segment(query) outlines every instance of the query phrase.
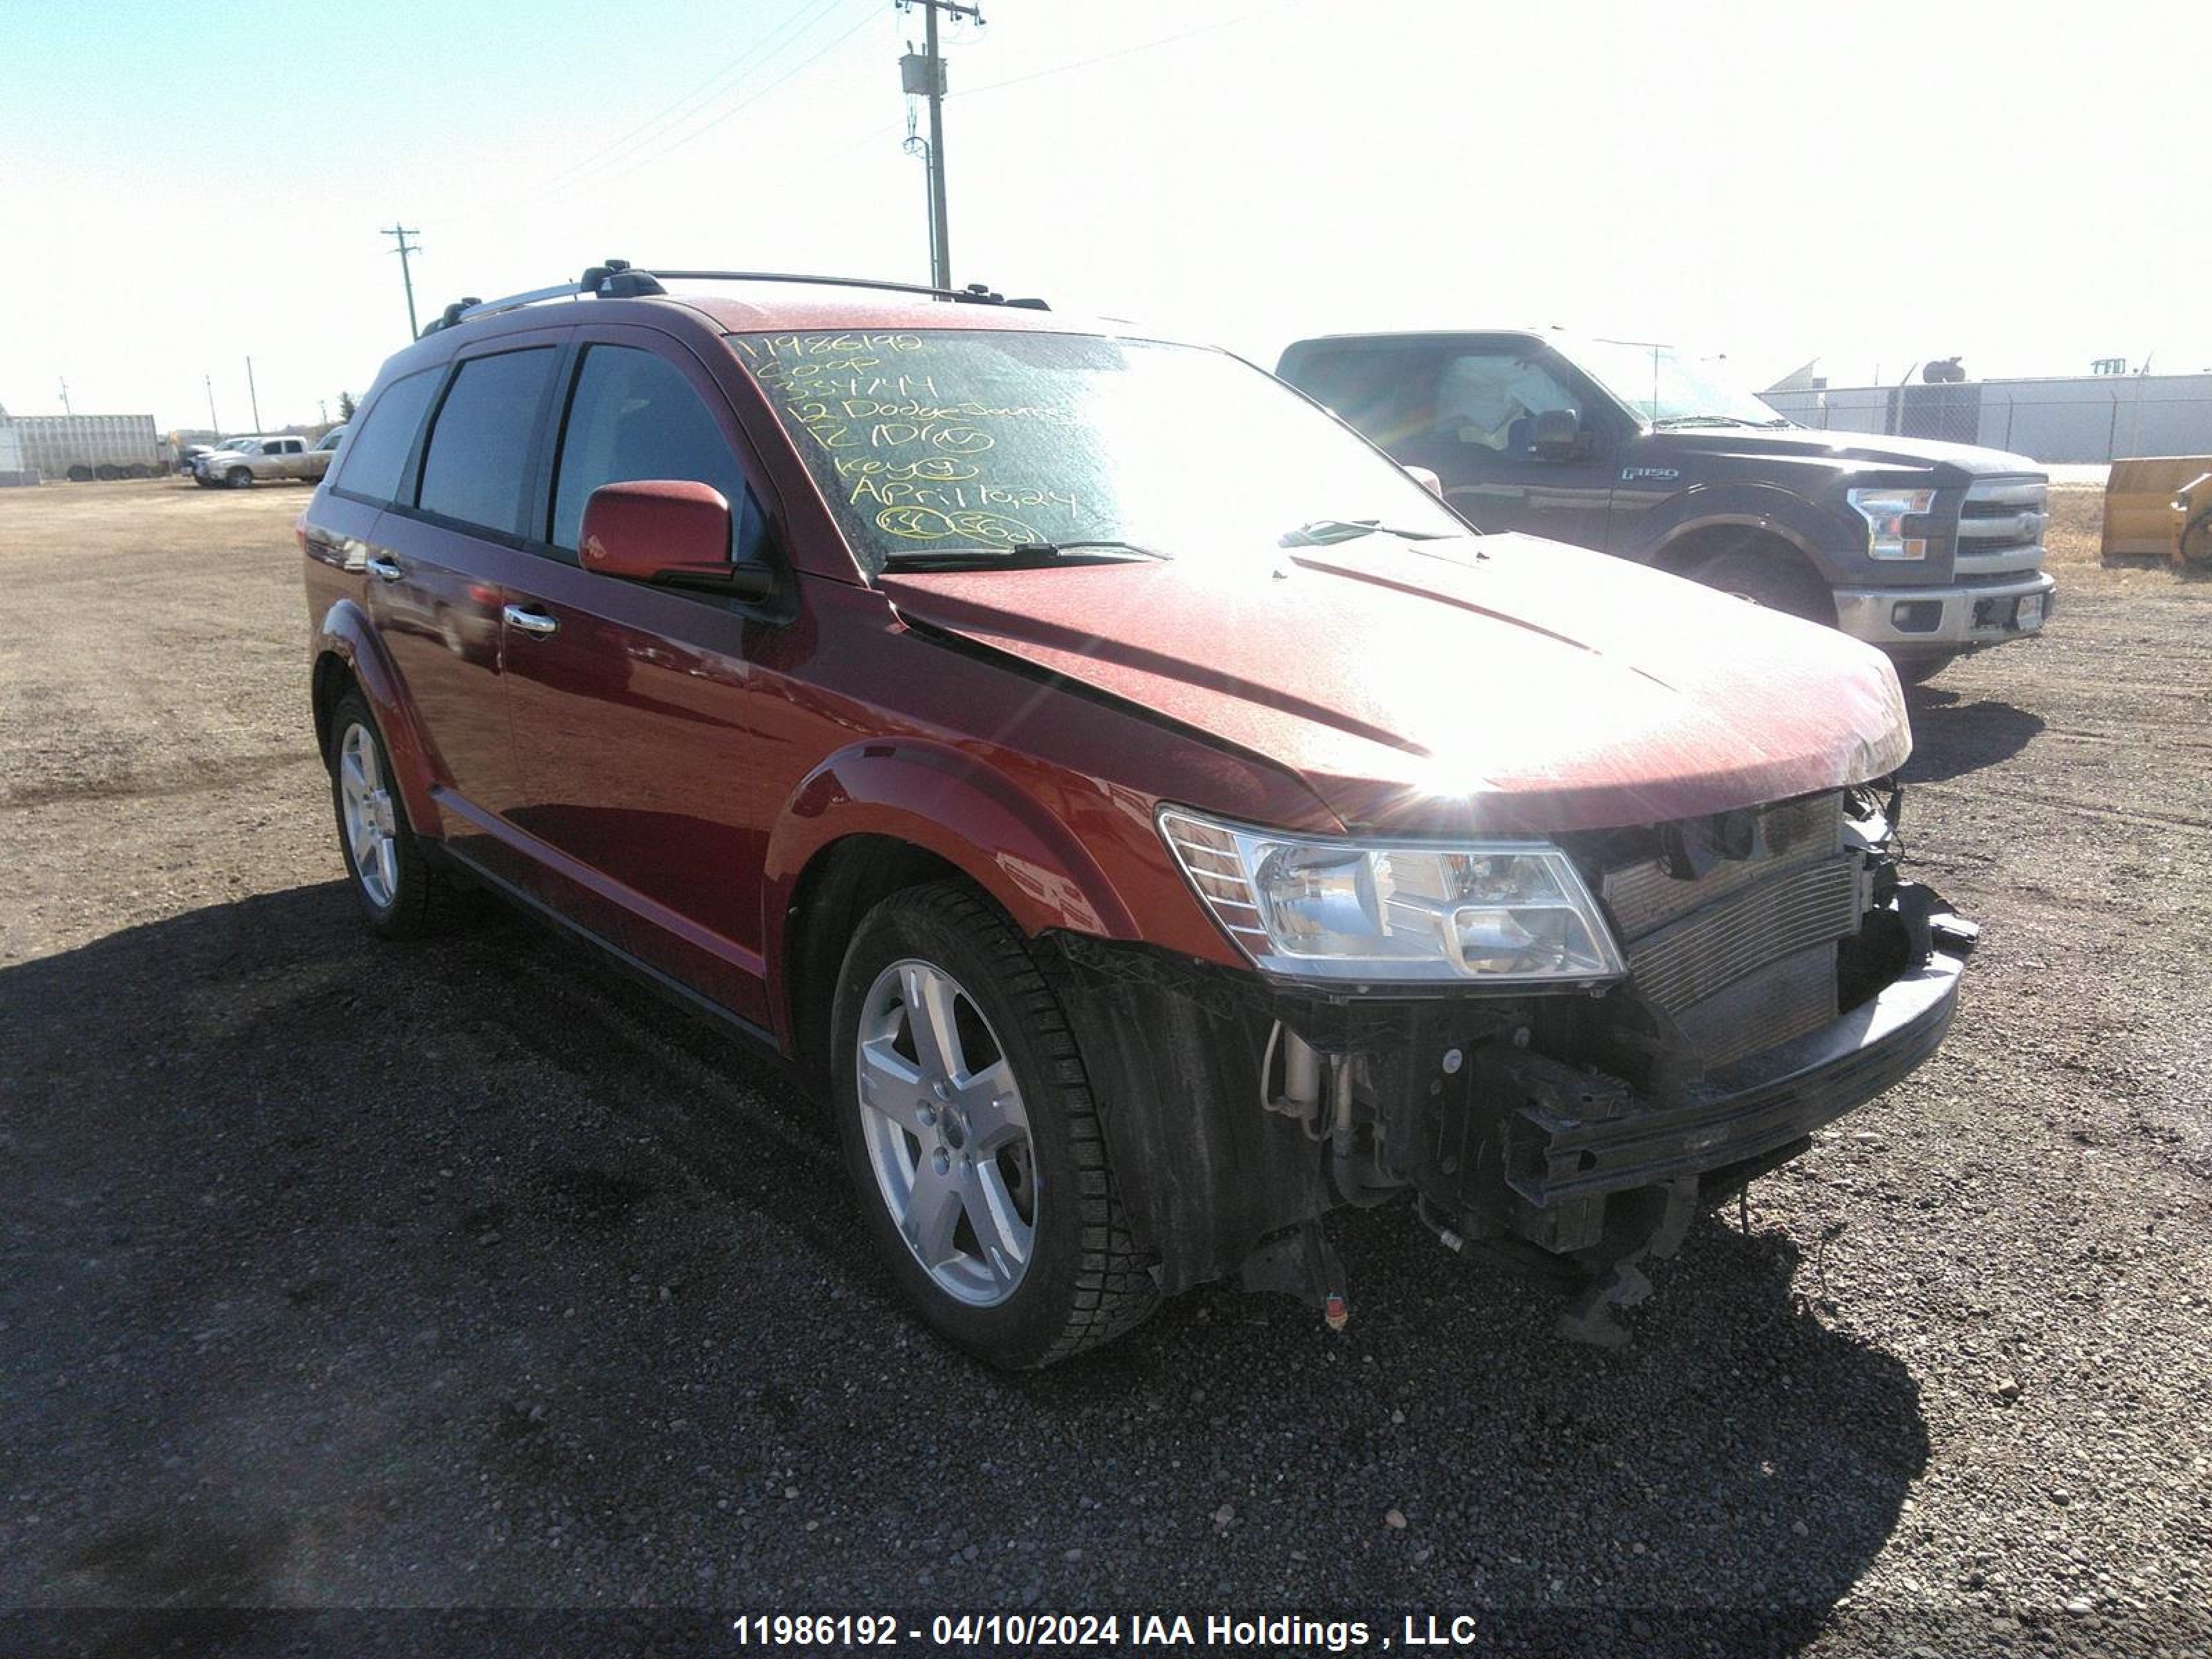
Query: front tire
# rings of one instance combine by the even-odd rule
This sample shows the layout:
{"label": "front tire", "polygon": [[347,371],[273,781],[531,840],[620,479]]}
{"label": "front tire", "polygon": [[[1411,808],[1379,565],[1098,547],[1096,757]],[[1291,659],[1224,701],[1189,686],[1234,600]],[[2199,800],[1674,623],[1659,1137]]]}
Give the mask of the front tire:
{"label": "front tire", "polygon": [[876,1248],[905,1296],[928,1324],[957,1346],[996,1365],[1019,1370],[1050,1364],[1125,1334],[1151,1312],[1158,1293],[1128,1231],[1083,1060],[1060,1002],[1009,919],[968,885],[950,881],[899,891],[878,904],[857,929],[840,973],[831,1018],[834,1101],[848,1170]]}
{"label": "front tire", "polygon": [[230,469],[226,476],[227,484],[233,489],[243,489],[250,486],[254,480],[250,469],[240,466]]}
{"label": "front tire", "polygon": [[1961,653],[1947,653],[1932,655],[1892,659],[1899,678],[1904,685],[1916,686],[1926,684],[1954,663]]}
{"label": "front tire", "polygon": [[432,870],[410,823],[387,750],[368,704],[356,689],[342,696],[332,714],[328,763],[341,850],[351,888],[370,927],[383,938],[415,938],[435,931],[450,907],[450,899]]}
{"label": "front tire", "polygon": [[1746,546],[1720,554],[1688,571],[1692,580],[1735,595],[1763,607],[1831,626],[1836,622],[1833,600],[1826,586],[1790,553]]}

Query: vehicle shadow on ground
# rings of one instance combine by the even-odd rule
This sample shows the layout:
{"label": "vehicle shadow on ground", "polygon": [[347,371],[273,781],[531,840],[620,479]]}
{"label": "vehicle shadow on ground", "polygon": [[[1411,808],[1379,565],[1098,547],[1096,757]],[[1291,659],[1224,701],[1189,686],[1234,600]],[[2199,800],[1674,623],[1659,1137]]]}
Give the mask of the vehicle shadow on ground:
{"label": "vehicle shadow on ground", "polygon": [[1909,688],[1907,696],[1915,747],[1901,774],[1907,783],[1947,781],[1998,764],[2014,757],[2046,726],[2042,716],[2001,700],[1979,698],[1969,701],[1956,692],[1939,687]]}
{"label": "vehicle shadow on ground", "polygon": [[1355,1316],[1340,1335],[1291,1302],[1201,1291],[1106,1352],[1042,1375],[1003,1378],[948,1351],[903,1316],[866,1249],[834,1145],[789,1079],[541,928],[497,911],[459,938],[399,947],[368,940],[339,883],[205,908],[0,972],[0,1146],[10,1222],[0,1237],[0,1392],[11,1404],[12,1464],[42,1523],[0,1531],[0,1603],[572,1605],[1490,1607],[1544,1621],[1583,1611],[1646,1626],[1684,1607],[1743,1612],[1786,1642],[1809,1632],[1885,1544],[1929,1453],[1916,1382],[1897,1358],[1832,1327],[1786,1237],[1701,1223],[1618,1352],[1559,1342],[1552,1296],[1449,1255],[1399,1209],[1341,1218]]}

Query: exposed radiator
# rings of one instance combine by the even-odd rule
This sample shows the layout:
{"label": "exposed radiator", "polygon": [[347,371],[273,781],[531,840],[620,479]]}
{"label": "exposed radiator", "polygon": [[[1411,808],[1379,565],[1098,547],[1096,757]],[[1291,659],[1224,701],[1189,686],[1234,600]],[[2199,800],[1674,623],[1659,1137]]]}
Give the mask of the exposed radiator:
{"label": "exposed radiator", "polygon": [[1777,805],[1761,811],[1759,845],[1751,858],[1718,862],[1695,880],[1676,878],[1656,859],[1616,866],[1604,874],[1600,891],[1613,917],[1638,991],[1674,1019],[1710,1066],[1783,1042],[1837,1016],[1836,942],[1856,929],[1864,902],[1859,860],[1844,848],[1842,797],[1833,793]]}

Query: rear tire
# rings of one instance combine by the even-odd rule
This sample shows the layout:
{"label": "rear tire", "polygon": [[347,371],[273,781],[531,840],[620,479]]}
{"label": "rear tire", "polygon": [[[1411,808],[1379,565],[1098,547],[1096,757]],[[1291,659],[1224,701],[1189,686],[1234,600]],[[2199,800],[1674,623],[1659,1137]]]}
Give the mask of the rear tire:
{"label": "rear tire", "polygon": [[453,896],[433,870],[410,823],[390,757],[367,702],[356,688],[343,694],[332,713],[327,757],[339,843],[352,890],[372,931],[388,939],[415,938],[437,931],[453,909]]}
{"label": "rear tire", "polygon": [[1008,918],[964,883],[944,882],[896,892],[871,911],[855,933],[839,974],[831,1019],[835,1112],[849,1172],[872,1238],[894,1279],[925,1322],[955,1345],[995,1365],[1013,1369],[1046,1366],[1123,1334],[1152,1310],[1158,1292],[1128,1229],[1082,1056],[1060,1000]]}
{"label": "rear tire", "polygon": [[1826,586],[1789,552],[1745,546],[1724,552],[1694,567],[1687,573],[1692,579],[1771,610],[1831,626],[1835,623],[1834,602]]}

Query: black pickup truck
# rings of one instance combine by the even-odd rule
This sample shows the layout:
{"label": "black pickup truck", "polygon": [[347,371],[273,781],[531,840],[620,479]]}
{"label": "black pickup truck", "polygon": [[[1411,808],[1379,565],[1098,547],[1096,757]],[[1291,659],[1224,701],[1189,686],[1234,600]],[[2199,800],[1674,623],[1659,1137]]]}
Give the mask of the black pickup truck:
{"label": "black pickup truck", "polygon": [[1907,682],[1925,681],[1962,653],[2037,635],[2051,612],[2055,584],[2041,569],[2048,478],[2029,459],[1959,444],[1798,427],[1706,365],[1668,348],[1531,330],[1328,336],[1291,344],[1276,372],[1406,465],[1437,474],[1447,501],[1482,531],[1523,531],[1659,567],[1838,628],[1887,652]]}

